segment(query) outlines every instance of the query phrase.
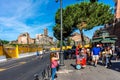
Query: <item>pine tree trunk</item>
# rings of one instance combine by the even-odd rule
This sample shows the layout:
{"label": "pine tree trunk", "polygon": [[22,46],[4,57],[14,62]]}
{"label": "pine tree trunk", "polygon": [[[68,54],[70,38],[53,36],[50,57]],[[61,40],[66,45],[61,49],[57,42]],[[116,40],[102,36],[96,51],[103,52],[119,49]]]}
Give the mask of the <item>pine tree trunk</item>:
{"label": "pine tree trunk", "polygon": [[79,29],[81,36],[82,46],[84,47],[85,44],[84,41],[83,31]]}

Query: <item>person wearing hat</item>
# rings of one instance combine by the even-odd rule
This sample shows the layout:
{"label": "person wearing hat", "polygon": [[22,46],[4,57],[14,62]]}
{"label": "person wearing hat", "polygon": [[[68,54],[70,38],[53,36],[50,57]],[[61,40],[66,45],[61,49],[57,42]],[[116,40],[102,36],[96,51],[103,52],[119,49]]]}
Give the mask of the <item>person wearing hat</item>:
{"label": "person wearing hat", "polygon": [[93,61],[95,67],[96,67],[99,59],[99,55],[101,51],[100,46],[99,48],[99,44],[96,45],[96,46],[92,48],[92,54],[91,52],[92,57],[92,61]]}

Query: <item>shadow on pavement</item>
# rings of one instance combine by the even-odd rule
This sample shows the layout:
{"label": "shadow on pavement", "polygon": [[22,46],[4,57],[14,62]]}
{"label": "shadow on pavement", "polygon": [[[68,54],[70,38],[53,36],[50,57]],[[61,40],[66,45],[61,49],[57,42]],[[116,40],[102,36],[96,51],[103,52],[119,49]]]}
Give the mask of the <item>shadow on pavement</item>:
{"label": "shadow on pavement", "polygon": [[110,69],[120,72],[120,62],[112,62],[112,66],[108,69]]}
{"label": "shadow on pavement", "polygon": [[70,64],[70,66],[72,66],[75,70],[76,68],[76,64]]}
{"label": "shadow on pavement", "polygon": [[[120,72],[120,61],[115,62],[115,59],[113,63],[112,61],[112,65],[107,68],[113,70]],[[101,66],[105,67],[105,64],[102,64],[101,62],[97,63]]]}

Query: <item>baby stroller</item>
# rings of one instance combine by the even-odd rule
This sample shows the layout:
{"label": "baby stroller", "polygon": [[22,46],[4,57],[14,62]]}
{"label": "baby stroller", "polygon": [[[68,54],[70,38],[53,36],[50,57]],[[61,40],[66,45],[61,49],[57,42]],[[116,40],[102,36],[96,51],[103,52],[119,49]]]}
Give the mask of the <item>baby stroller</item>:
{"label": "baby stroller", "polygon": [[79,56],[76,60],[76,69],[78,70],[82,68],[85,68],[86,66],[86,57],[83,55]]}

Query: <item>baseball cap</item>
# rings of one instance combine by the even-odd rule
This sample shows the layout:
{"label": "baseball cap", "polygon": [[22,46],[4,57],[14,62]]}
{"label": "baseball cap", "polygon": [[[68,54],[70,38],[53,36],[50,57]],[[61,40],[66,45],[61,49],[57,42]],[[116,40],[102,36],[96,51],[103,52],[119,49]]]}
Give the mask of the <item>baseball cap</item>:
{"label": "baseball cap", "polygon": [[101,45],[97,44],[97,48],[98,47]]}

